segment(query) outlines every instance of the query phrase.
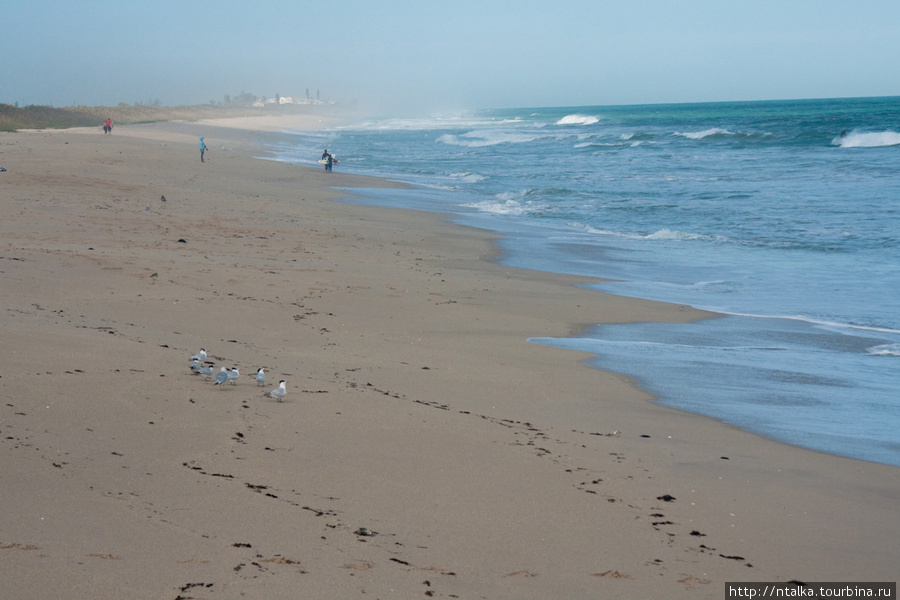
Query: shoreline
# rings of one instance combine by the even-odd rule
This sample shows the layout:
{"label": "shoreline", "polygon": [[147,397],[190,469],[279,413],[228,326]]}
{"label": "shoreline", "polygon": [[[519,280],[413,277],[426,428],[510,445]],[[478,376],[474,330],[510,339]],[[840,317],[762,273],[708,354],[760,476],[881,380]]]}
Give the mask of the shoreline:
{"label": "shoreline", "polygon": [[[684,390],[672,389],[670,382],[679,378],[654,372],[645,362],[652,363],[654,359],[633,361],[611,358],[618,352],[606,350],[601,342],[607,334],[591,336],[595,323],[581,324],[569,337],[534,340],[557,347],[579,349],[590,352],[589,345],[599,346],[588,361],[592,367],[628,375],[640,381],[640,387],[659,397],[655,400],[670,407],[734,424],[747,431],[787,444],[854,459],[899,466],[898,457],[887,428],[883,426],[884,434],[874,434],[872,429],[844,438],[840,431],[826,433],[821,431],[811,432],[803,428],[803,423],[818,422],[825,424],[832,420],[825,414],[812,414],[814,410],[803,413],[804,409],[801,405],[796,420],[789,415],[773,419],[771,410],[760,409],[761,417],[746,408],[755,404],[752,400],[723,402],[729,408],[721,409],[716,384],[712,384],[702,393],[694,393],[704,389],[704,384],[720,379],[714,369],[705,369],[694,378],[685,381]],[[387,190],[367,190],[356,202],[367,205],[421,210],[441,214],[452,222],[494,231],[498,237],[496,260],[508,266],[519,266],[526,269],[591,277],[591,270],[574,267],[561,259],[554,261],[543,255],[533,244],[540,245],[540,232],[536,237],[526,234],[517,226],[506,229],[501,220],[484,215],[493,211],[489,208],[476,208],[474,214],[465,209],[481,203],[469,199],[463,200],[449,195],[439,199],[431,197],[430,185],[420,180],[419,176],[399,165],[399,172],[406,172],[408,177],[395,177],[390,169],[375,167],[363,144],[355,149],[361,156],[354,157],[369,174],[399,181],[408,180],[413,188],[400,194]],[[795,320],[815,327],[816,320],[790,316],[776,317],[777,313],[752,315],[739,311],[727,312],[735,307],[708,308],[704,316],[713,321],[673,330],[683,332],[685,339],[692,337],[689,331],[702,340],[701,347],[707,343],[719,343],[728,348],[730,340],[738,339],[734,331],[716,335],[716,328],[740,318],[757,319],[757,323],[745,323],[747,332],[759,332],[760,322],[785,324],[792,329]],[[685,298],[658,296],[659,290],[647,289],[638,292],[619,289],[623,283],[628,287],[628,282],[604,281],[602,275],[597,281],[586,281],[586,287],[621,295],[695,307],[692,301]],[[276,158],[290,162],[295,157],[298,164],[310,163],[302,153],[309,153],[309,135],[296,135],[293,146],[290,141],[273,146]],[[763,385],[755,395],[759,400],[758,405],[778,404],[780,390],[767,389]],[[668,325],[664,323],[653,336],[637,338],[652,344],[659,341],[661,349],[666,347],[665,336]],[[785,392],[784,402],[812,405],[815,401]],[[621,328],[612,328],[613,332],[641,331],[641,323]],[[866,398],[869,390],[861,387],[854,396],[860,399]],[[861,382],[852,379],[841,383],[844,387],[853,388]],[[344,138],[340,130],[333,130],[338,139],[353,145],[351,139]],[[779,377],[779,364],[759,368],[772,368],[772,377]],[[843,418],[835,417],[832,421],[842,423],[844,428],[862,425],[845,423]],[[765,379],[758,370],[755,375],[757,383]],[[880,401],[870,398],[869,405],[882,405]],[[472,168],[458,167],[453,171],[471,171]],[[656,325],[651,321],[645,326],[652,330]],[[751,383],[743,389],[750,390],[756,386]],[[306,149],[297,155],[297,147]],[[763,346],[768,340],[757,340]],[[878,377],[868,377],[872,381],[878,381]],[[688,367],[692,361],[683,359]],[[703,299],[695,297],[696,301],[703,303]],[[746,363],[744,368],[753,371]],[[555,256],[551,248],[550,255]]]}
{"label": "shoreline", "polygon": [[[583,354],[528,342],[527,338],[569,335],[583,323],[684,319],[701,313],[677,306],[613,296],[579,288],[582,278],[509,268],[492,262],[494,234],[457,225],[431,213],[339,203],[336,187],[391,186],[389,181],[252,159],[266,134],[221,128],[209,135],[212,162],[200,165],[194,136],[207,125],[191,123],[119,127],[111,137],[68,131],[0,135],[4,166],[3,246],[4,368],[0,385],[9,401],[2,409],[4,509],[0,540],[9,573],[0,586],[8,596],[68,597],[117,591],[120,597],[265,595],[269,597],[415,594],[465,598],[612,597],[719,597],[726,581],[888,581],[898,569],[892,542],[900,529],[894,508],[900,496],[900,470],[784,445],[697,415],[662,407],[623,376],[583,365]],[[187,357],[204,345],[219,365],[244,367],[238,387],[220,390],[188,373]],[[264,400],[250,378],[257,366],[270,366],[270,381],[289,379],[286,402]],[[31,582],[29,573],[59,573]],[[203,581],[203,591],[183,586]]]}

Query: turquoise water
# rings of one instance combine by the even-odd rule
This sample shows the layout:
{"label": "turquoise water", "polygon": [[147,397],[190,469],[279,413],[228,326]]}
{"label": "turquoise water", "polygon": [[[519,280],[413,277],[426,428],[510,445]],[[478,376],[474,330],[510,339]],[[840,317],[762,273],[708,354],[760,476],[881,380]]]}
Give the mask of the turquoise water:
{"label": "turquoise water", "polygon": [[372,120],[326,132],[297,132],[278,150],[280,160],[313,165],[325,146],[340,158],[339,170],[391,177],[414,185],[413,191],[371,191],[368,202],[447,212],[463,223],[502,232],[502,261],[513,266],[615,279],[595,288],[616,294],[677,302],[720,312],[726,317],[688,325],[640,324],[596,327],[580,338],[533,341],[595,352],[594,366],[630,374],[667,405],[707,415],[789,443],[861,459],[900,465],[900,212],[900,98],[855,99],[494,110],[424,118]]}

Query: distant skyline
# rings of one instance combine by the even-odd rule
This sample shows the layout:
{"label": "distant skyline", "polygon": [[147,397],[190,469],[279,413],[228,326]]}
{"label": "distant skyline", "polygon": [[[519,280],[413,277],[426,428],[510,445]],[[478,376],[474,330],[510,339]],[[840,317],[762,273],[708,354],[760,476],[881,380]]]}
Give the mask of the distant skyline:
{"label": "distant skyline", "polygon": [[220,0],[216,3],[165,0],[149,3],[91,0],[75,3],[46,0],[11,0],[0,10],[0,102],[62,106],[130,103],[205,104],[247,92],[260,96],[321,94],[322,98],[384,112],[407,113],[479,108],[637,104],[900,95],[900,1],[870,0],[856,3],[832,0],[685,0],[679,4],[661,0],[573,0],[564,4],[523,0],[424,2],[420,0],[348,1],[329,3]]}

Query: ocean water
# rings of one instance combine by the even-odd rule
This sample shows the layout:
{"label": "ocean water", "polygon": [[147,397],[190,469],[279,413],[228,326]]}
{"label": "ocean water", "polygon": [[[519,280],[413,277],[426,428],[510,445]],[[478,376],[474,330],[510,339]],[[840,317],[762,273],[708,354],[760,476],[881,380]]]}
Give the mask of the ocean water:
{"label": "ocean water", "polygon": [[453,215],[458,222],[501,232],[502,262],[514,266],[615,280],[590,287],[610,293],[675,302],[720,312],[724,317],[685,325],[660,324],[598,325],[580,337],[531,341],[593,352],[592,366],[629,374],[666,405],[706,415],[788,443],[859,459],[900,465],[900,98],[854,99],[488,110],[424,118],[370,120],[324,132],[294,132],[275,149],[279,160],[312,165],[326,147],[340,159],[337,170],[383,176],[412,184],[413,190],[370,190],[364,202],[439,211]]}

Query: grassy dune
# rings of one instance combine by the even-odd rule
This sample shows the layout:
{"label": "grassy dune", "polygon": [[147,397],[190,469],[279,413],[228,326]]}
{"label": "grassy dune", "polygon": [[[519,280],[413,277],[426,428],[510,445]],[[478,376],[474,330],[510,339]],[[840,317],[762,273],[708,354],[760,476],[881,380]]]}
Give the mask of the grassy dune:
{"label": "grassy dune", "polygon": [[201,119],[301,113],[308,112],[311,107],[307,105],[284,105],[262,108],[240,107],[224,107],[209,105],[181,106],[175,107],[120,104],[112,107],[96,106],[82,106],[61,108],[32,105],[21,107],[0,103],[0,131],[16,131],[20,129],[58,129],[94,126],[100,128],[107,118],[112,119],[114,125],[180,120],[188,121]]}

